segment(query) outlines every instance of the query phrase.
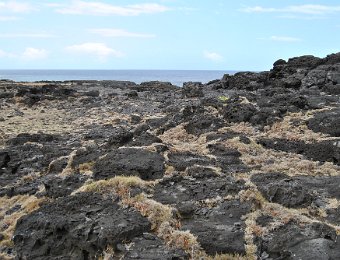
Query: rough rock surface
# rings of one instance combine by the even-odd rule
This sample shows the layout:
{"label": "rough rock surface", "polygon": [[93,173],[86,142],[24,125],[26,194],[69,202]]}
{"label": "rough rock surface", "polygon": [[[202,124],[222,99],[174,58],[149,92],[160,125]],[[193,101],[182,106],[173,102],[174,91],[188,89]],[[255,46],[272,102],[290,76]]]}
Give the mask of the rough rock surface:
{"label": "rough rock surface", "polygon": [[308,123],[309,128],[316,132],[320,132],[331,135],[331,136],[340,137],[340,127],[339,129],[340,121],[340,109],[334,109],[329,111],[317,113]]}
{"label": "rough rock surface", "polygon": [[250,210],[249,205],[240,203],[239,201],[228,201],[218,204],[214,207],[209,207],[195,208],[192,219],[183,219],[182,224],[182,230],[189,230],[198,237],[198,240],[207,253],[212,255],[224,253],[230,253],[244,255],[245,253],[245,248],[244,233],[245,225],[241,218],[242,216],[247,214]]}
{"label": "rough rock surface", "polygon": [[97,179],[102,179],[116,176],[117,175],[136,175],[145,180],[151,180],[163,177],[164,171],[164,158],[160,155],[156,153],[140,149],[130,148],[124,148],[122,149],[118,149],[114,151],[109,153],[104,157],[100,159],[95,163],[94,168],[94,177]]}
{"label": "rough rock surface", "polygon": [[150,223],[138,213],[130,209],[123,209],[116,203],[109,199],[104,199],[97,195],[89,193],[81,194],[58,200],[55,202],[44,206],[31,214],[24,217],[18,222],[13,238],[18,258],[25,259],[44,259],[47,257],[58,258],[67,256],[74,259],[92,259],[99,256],[105,248],[109,245],[114,247],[121,242],[143,234],[150,230]]}
{"label": "rough rock surface", "polygon": [[16,82],[9,80],[0,80],[0,259],[232,259],[236,255],[240,259],[340,259],[340,101],[340,52],[323,58],[305,56],[276,61],[269,72],[241,72],[214,80],[208,83],[188,82],[181,88],[168,82],[155,81],[138,84],[126,81],[113,81],[79,80],[60,82]]}
{"label": "rough rock surface", "polygon": [[155,260],[162,259],[166,260],[181,259],[188,259],[188,255],[182,250],[179,250],[168,248],[161,239],[154,235],[149,233],[144,233],[141,237],[137,237],[132,239],[130,245],[119,245],[119,249],[121,250],[122,258],[127,260],[140,259],[146,259]]}

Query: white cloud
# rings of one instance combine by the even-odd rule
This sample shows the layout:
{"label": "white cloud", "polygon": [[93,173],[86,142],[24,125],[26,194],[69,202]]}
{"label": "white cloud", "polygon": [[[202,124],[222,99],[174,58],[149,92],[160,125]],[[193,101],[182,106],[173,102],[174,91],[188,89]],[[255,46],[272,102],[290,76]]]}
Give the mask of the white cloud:
{"label": "white cloud", "polygon": [[0,21],[13,21],[18,20],[21,18],[14,16],[0,16]]}
{"label": "white cloud", "polygon": [[287,42],[300,42],[301,40],[302,39],[293,37],[285,36],[272,36],[271,35],[270,40],[274,41]]}
{"label": "white cloud", "polygon": [[208,51],[204,51],[203,54],[205,58],[215,62],[219,62],[223,60],[223,57],[219,54],[215,52]]}
{"label": "white cloud", "polygon": [[6,57],[7,55],[8,54],[4,51],[0,49],[0,57]]}
{"label": "white cloud", "polygon": [[159,13],[164,12],[170,10],[166,6],[155,3],[149,3],[132,5],[122,6],[114,5],[101,2],[91,2],[87,1],[75,0],[70,5],[61,7],[56,9],[57,12],[64,14],[92,15],[105,16],[111,15],[128,16],[136,16],[142,14],[148,14]]}
{"label": "white cloud", "polygon": [[77,54],[85,54],[92,55],[96,57],[100,60],[105,60],[109,57],[111,56],[116,57],[121,57],[125,55],[122,52],[118,51],[107,46],[106,44],[102,43],[97,43],[89,42],[87,43],[80,44],[78,45],[74,45],[66,47],[66,51]]}
{"label": "white cloud", "polygon": [[55,35],[46,33],[3,33],[5,34],[0,34],[0,38],[52,38],[56,37]]}
{"label": "white cloud", "polygon": [[340,6],[321,5],[307,4],[305,5],[293,5],[281,8],[264,7],[260,6],[248,7],[241,9],[241,11],[249,13],[285,13],[298,14],[319,15],[324,15],[332,13],[340,12]]}
{"label": "white cloud", "polygon": [[0,49],[0,58],[15,58],[18,56],[12,53],[8,52],[7,52],[3,50]]}
{"label": "white cloud", "polygon": [[125,37],[144,38],[152,38],[156,36],[153,34],[147,34],[130,32],[125,30],[119,29],[112,29],[104,28],[102,29],[90,29],[89,31],[92,33],[97,34],[101,36],[108,37]]}
{"label": "white cloud", "polygon": [[11,1],[0,1],[0,11],[5,12],[22,13],[26,13],[35,10],[35,8],[31,5],[28,3],[18,2],[13,0]]}
{"label": "white cloud", "polygon": [[47,58],[48,54],[48,51],[44,49],[32,48],[33,47],[28,47],[21,53],[17,53],[7,52],[0,49],[0,57],[4,58],[8,58],[22,60],[27,60],[25,61],[34,60],[43,59]]}
{"label": "white cloud", "polygon": [[32,60],[43,59],[47,58],[48,54],[47,50],[43,49],[40,49],[29,47],[25,49],[25,50],[21,56],[21,58],[22,58],[26,60]]}

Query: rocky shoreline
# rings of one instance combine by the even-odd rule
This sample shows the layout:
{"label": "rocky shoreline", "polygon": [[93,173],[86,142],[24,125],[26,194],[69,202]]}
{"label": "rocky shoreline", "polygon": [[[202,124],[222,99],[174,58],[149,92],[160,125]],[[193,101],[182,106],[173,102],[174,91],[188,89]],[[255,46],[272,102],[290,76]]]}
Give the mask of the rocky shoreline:
{"label": "rocky shoreline", "polygon": [[19,82],[0,80],[0,259],[340,259],[340,53],[321,58],[305,56],[275,62],[271,71],[258,73],[243,72],[204,84],[197,82],[186,82],[182,89],[165,82],[147,82],[140,84],[116,81]]}

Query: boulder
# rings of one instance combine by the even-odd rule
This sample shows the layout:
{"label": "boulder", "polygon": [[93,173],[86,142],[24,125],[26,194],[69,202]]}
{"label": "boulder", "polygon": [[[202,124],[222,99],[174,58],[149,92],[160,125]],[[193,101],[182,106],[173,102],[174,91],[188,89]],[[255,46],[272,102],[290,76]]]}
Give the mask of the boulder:
{"label": "boulder", "polygon": [[18,259],[25,259],[30,260],[41,259],[94,259],[99,257],[108,246],[112,246],[115,251],[117,244],[137,237],[150,230],[150,225],[149,221],[134,210],[121,207],[110,199],[105,199],[96,194],[88,193],[83,193],[72,196],[69,196],[43,206],[39,209],[21,218],[17,223],[13,238],[15,251]]}
{"label": "boulder", "polygon": [[129,176],[133,175],[138,176],[144,180],[152,180],[160,178],[164,175],[165,168],[164,165],[164,158],[160,154],[142,149],[126,148],[121,148],[108,153],[107,155],[97,160],[94,166],[93,170],[95,179],[104,179],[111,178],[118,175],[124,175]]}

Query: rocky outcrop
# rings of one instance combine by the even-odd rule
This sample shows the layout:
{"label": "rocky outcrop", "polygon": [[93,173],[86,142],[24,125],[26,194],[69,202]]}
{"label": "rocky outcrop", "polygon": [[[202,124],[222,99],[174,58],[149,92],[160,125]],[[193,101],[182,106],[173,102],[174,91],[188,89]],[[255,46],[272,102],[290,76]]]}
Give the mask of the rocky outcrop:
{"label": "rocky outcrop", "polygon": [[113,177],[119,175],[124,175],[128,176],[133,175],[139,176],[142,180],[150,180],[157,179],[161,178],[164,174],[164,158],[157,153],[152,152],[140,149],[130,148],[125,148],[121,149],[118,149],[112,152],[97,160],[94,166],[94,179],[103,179]]}
{"label": "rocky outcrop", "polygon": [[121,208],[118,204],[109,199],[104,199],[97,195],[85,193],[61,199],[53,203],[44,206],[30,215],[23,217],[17,224],[13,239],[18,259],[44,259],[46,256],[54,258],[68,257],[76,259],[91,259],[98,258],[104,250],[108,244],[115,246],[127,240],[137,237],[150,230],[150,223],[138,213],[130,209]]}
{"label": "rocky outcrop", "polygon": [[276,61],[269,72],[239,72],[207,83],[187,82],[180,88],[168,82],[155,81],[138,84],[120,81],[96,81],[38,82],[28,83],[0,80],[0,259],[234,259],[340,259],[339,233],[340,227],[340,141],[339,137],[340,121],[340,53],[321,58],[306,56]]}

